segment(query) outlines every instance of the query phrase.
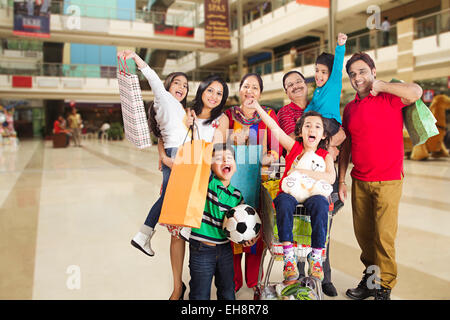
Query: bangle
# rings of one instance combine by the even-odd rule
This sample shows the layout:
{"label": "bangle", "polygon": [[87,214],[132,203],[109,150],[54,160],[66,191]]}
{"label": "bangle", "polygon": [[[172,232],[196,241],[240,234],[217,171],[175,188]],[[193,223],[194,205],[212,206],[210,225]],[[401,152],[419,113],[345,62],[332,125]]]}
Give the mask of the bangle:
{"label": "bangle", "polygon": [[271,150],[266,153],[269,155],[275,156],[274,157],[276,162],[277,161],[279,160],[279,155],[276,151],[272,150]]}
{"label": "bangle", "polygon": [[345,181],[340,181],[339,184],[343,184],[346,185]]}

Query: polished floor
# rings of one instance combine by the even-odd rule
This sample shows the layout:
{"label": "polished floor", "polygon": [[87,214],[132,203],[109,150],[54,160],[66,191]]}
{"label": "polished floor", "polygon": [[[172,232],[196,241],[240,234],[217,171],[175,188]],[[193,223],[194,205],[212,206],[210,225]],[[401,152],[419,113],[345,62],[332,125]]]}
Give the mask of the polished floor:
{"label": "polished floor", "polygon": [[[162,177],[157,167],[157,146],[140,151],[127,142],[103,142],[96,140],[83,140],[83,148],[53,149],[50,141],[31,140],[19,142],[18,146],[7,145],[0,147],[0,299],[167,299],[171,293],[172,281],[169,254],[170,235],[165,228],[158,226],[152,242],[156,255],[152,258],[144,255],[130,245],[130,240],[143,222],[150,207],[157,198]],[[399,228],[396,242],[398,269],[398,283],[392,294],[392,299],[450,299],[450,158],[418,162],[405,160],[406,175],[399,215]],[[339,294],[335,299],[346,299],[345,291],[359,282],[363,268],[359,258],[360,251],[354,236],[350,205],[348,201],[345,206],[334,219],[331,237],[331,250],[332,277]],[[252,299],[252,290],[244,287],[237,294],[237,299]],[[275,263],[272,280],[281,279],[281,263]],[[189,283],[188,254],[187,249],[183,277],[185,283]],[[212,299],[216,295],[212,289]],[[347,177],[348,185],[352,181]]]}

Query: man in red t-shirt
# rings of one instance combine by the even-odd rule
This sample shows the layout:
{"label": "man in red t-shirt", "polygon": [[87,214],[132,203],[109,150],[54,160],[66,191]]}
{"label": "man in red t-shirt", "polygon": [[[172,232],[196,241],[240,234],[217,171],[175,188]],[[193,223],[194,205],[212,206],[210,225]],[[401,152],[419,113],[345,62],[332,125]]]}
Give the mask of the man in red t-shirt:
{"label": "man in red t-shirt", "polygon": [[[397,268],[395,257],[395,240],[398,223],[398,208],[402,192],[404,151],[403,146],[403,123],[402,108],[418,100],[422,95],[422,89],[415,83],[390,83],[376,79],[376,70],[373,60],[366,53],[356,53],[347,61],[346,68],[352,86],[357,92],[355,99],[346,105],[343,115],[343,125],[347,137],[341,149],[339,163],[339,196],[343,202],[347,196],[345,177],[351,155],[354,166],[351,172],[352,182],[352,207],[355,236],[362,251],[361,260],[365,267],[363,279],[356,288],[347,290],[346,295],[354,299],[364,299],[374,295],[376,300],[390,300],[390,293],[396,282]],[[379,283],[370,283],[371,274],[379,269]]]}

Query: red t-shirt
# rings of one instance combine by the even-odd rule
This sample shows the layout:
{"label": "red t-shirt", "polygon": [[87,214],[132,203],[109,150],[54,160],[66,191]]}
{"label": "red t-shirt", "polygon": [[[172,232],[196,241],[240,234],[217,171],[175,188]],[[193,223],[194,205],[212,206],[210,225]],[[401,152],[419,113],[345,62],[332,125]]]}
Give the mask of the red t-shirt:
{"label": "red t-shirt", "polygon": [[351,172],[351,177],[364,181],[381,181],[400,180],[403,174],[403,160],[404,156],[403,135],[403,121],[402,108],[405,106],[399,97],[388,93],[380,93],[376,96],[370,95],[361,100],[357,93],[354,100],[347,104],[344,110],[343,117],[343,126],[347,136],[351,138],[351,155],[354,166]]}
{"label": "red t-shirt", "polygon": [[291,104],[286,105],[279,110],[277,114],[277,115],[281,129],[287,134],[289,135],[294,132],[296,123],[298,119],[302,116],[304,110],[293,102],[289,103]]}
{"label": "red t-shirt", "polygon": [[[284,179],[291,168],[292,164],[297,157],[297,156],[301,154],[303,150],[303,142],[301,145],[297,140],[289,153],[285,158],[285,170],[283,176],[280,180],[279,187],[279,193],[282,192],[282,187],[281,187],[283,179]],[[315,153],[320,156],[325,160],[326,157],[328,153],[329,152],[321,148],[318,148]]]}

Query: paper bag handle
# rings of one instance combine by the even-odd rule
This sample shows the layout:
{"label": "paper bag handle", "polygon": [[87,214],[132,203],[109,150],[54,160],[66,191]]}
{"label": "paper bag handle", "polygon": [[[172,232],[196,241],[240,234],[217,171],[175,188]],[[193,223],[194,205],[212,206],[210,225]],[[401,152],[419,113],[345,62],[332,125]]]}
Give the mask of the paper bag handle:
{"label": "paper bag handle", "polygon": [[193,125],[190,126],[186,135],[184,139],[183,144],[186,142],[187,137],[191,131],[191,144],[194,139],[194,125],[197,129],[197,136],[199,141],[200,139],[200,138],[197,124],[194,121]]}
{"label": "paper bag handle", "polygon": [[[119,65],[119,72],[122,73],[126,74],[127,73],[129,74],[130,72],[125,59],[122,63],[122,60],[119,58],[121,57],[117,57]],[[126,69],[126,73],[125,71]]]}

